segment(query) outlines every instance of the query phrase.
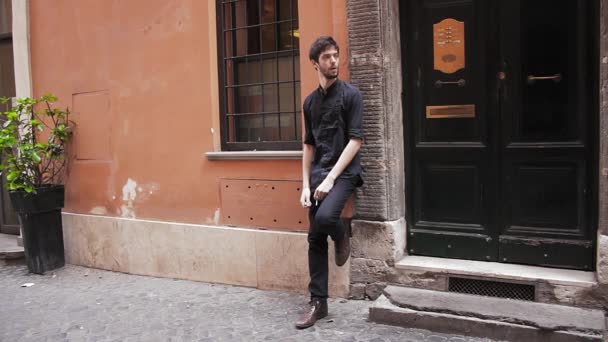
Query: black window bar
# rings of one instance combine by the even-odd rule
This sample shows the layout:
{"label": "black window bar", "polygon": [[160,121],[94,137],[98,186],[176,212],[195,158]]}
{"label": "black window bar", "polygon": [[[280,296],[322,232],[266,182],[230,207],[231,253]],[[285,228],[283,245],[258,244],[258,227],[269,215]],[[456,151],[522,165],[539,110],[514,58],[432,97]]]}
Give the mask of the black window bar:
{"label": "black window bar", "polygon": [[301,150],[301,113],[299,59],[299,33],[297,0],[217,0],[218,26],[218,56],[219,70],[222,150]]}

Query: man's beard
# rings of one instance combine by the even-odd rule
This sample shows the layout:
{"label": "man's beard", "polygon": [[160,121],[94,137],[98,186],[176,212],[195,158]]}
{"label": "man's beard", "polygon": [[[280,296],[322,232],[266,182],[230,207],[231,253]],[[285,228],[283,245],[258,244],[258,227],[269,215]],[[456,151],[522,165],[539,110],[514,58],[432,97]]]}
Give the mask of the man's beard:
{"label": "man's beard", "polygon": [[329,74],[325,74],[324,72],[324,77],[329,80],[334,79],[338,77],[338,73],[334,74],[336,75]]}
{"label": "man's beard", "polygon": [[337,68],[336,73],[337,74],[333,74],[331,73],[331,69],[326,69],[328,70],[321,70],[321,71],[323,75],[326,79],[331,80],[337,78],[339,73]]}

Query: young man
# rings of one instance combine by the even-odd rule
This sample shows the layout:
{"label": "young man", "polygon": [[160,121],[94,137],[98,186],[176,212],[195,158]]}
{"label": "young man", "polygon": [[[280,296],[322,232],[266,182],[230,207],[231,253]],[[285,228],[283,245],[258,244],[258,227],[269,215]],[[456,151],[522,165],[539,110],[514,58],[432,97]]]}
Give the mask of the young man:
{"label": "young man", "polygon": [[296,323],[296,327],[302,329],[314,325],[316,321],[327,315],[328,279],[328,235],[335,243],[335,261],[338,266],[344,265],[350,254],[350,226],[339,218],[348,198],[358,186],[362,186],[360,158],[358,152],[362,142],[362,114],[363,106],[361,94],[356,88],[345,82],[338,79],[339,48],[333,37],[321,36],[310,47],[309,57],[319,79],[319,87],[308,96],[304,102],[305,136],[303,147],[303,186],[300,200],[303,207],[309,208],[309,216],[310,226],[308,236],[309,248],[308,252],[310,280],[309,288],[311,299],[306,311]]}

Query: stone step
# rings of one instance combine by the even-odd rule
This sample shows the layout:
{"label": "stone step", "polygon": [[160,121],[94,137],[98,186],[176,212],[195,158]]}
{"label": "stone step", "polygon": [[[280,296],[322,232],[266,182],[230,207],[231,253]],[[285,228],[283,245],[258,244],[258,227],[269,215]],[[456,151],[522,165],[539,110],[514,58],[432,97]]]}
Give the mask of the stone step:
{"label": "stone step", "polygon": [[370,308],[370,320],[375,322],[412,328],[419,328],[444,333],[448,333],[510,341],[603,341],[606,328],[606,322],[603,311],[558,305],[444,292],[394,286],[388,286]]}
{"label": "stone step", "polygon": [[596,273],[584,271],[552,268],[538,266],[522,265],[493,262],[466,260],[421,256],[404,256],[399,262],[395,263],[394,271],[388,283],[400,286],[427,289],[448,292],[453,278],[463,278],[487,281],[512,283],[533,286],[535,301],[544,303],[582,307],[603,310],[608,300],[608,289],[604,288],[598,283]]}
{"label": "stone step", "polygon": [[24,247],[18,245],[17,240],[17,236],[13,235],[5,234],[0,234],[0,265],[6,265],[23,264],[25,261]]}

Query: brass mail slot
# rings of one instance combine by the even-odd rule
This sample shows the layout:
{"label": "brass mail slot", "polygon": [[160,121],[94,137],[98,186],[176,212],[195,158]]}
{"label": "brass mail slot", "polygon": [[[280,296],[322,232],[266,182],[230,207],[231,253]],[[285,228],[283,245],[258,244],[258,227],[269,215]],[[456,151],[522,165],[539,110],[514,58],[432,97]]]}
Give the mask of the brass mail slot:
{"label": "brass mail slot", "polygon": [[475,104],[468,104],[466,105],[457,105],[435,106],[426,106],[426,119],[449,118],[475,118]]}

